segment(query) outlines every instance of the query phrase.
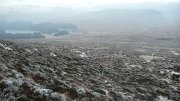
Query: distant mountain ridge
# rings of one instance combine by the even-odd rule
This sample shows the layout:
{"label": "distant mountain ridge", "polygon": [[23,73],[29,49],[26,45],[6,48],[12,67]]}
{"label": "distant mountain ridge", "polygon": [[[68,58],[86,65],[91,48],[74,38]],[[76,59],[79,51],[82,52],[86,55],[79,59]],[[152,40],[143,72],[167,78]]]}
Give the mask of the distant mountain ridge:
{"label": "distant mountain ridge", "polygon": [[136,9],[135,7],[125,9],[120,7],[95,10],[89,10],[85,11],[71,8],[61,7],[49,7],[27,6],[20,6],[4,7],[0,7],[0,21],[16,21],[20,20],[25,21],[31,21],[37,23],[45,22],[62,23],[71,23],[75,25],[79,28],[85,30],[93,30],[97,31],[101,30],[105,30],[128,29],[136,29],[151,28],[166,27],[170,25],[171,26],[170,24],[178,24],[180,21],[179,19],[180,13],[179,9],[178,4],[163,5],[159,4],[159,8],[158,5],[153,5],[154,9],[149,7],[146,3],[141,9],[140,7]]}
{"label": "distant mountain ridge", "polygon": [[56,31],[60,29],[67,30],[75,29],[78,28],[74,25],[69,23],[38,23],[36,24],[30,21],[14,21],[10,22],[4,21],[0,21],[0,29],[7,30],[27,30],[40,31],[44,32],[45,30],[45,32],[50,31]]}
{"label": "distant mountain ridge", "polygon": [[99,11],[95,12],[92,12],[80,15],[80,17],[79,18],[83,20],[87,20],[102,21],[106,22],[107,21],[114,22],[125,23],[129,22],[127,23],[155,23],[155,24],[166,21],[167,20],[165,16],[160,11],[148,9],[144,10],[138,9],[108,9],[106,10]]}

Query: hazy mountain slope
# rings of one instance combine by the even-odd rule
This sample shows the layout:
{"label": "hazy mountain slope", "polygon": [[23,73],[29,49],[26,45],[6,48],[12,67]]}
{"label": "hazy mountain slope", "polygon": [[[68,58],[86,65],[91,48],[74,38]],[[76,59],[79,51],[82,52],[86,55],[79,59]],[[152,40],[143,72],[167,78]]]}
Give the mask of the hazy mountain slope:
{"label": "hazy mountain slope", "polygon": [[[143,10],[121,9],[109,9],[105,10],[83,14],[76,16],[75,17],[77,24],[82,24],[79,26],[83,26],[87,27],[90,26],[90,28],[95,29],[102,29],[100,28],[109,29],[137,29],[157,27],[163,26],[167,24],[168,24],[168,22],[165,16],[160,12],[156,10],[145,9]],[[81,23],[78,23],[79,22]]]}

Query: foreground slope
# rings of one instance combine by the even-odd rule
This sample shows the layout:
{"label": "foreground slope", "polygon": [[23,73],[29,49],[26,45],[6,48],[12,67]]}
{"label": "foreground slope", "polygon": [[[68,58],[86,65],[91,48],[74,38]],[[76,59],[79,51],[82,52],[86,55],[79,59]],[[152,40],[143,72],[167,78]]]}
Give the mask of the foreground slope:
{"label": "foreground slope", "polygon": [[[28,44],[17,43],[1,40],[0,43],[0,100],[3,101],[74,101],[138,101],[178,101],[180,98],[180,82],[179,78],[180,68],[178,64],[180,61],[179,51],[177,50],[170,51],[164,48],[159,50],[158,52],[151,47],[137,47],[129,45],[120,45],[120,46],[104,44],[97,44],[75,45],[71,43],[46,44],[38,43]],[[102,66],[102,68],[98,67]]]}

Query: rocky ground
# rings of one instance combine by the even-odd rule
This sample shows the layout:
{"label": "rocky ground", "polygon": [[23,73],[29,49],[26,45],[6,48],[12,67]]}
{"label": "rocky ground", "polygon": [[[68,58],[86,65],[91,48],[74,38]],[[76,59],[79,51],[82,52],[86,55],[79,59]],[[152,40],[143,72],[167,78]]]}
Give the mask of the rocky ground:
{"label": "rocky ground", "polygon": [[179,101],[180,97],[180,50],[178,49],[161,48],[153,47],[142,47],[127,45],[92,44],[80,45],[76,45],[60,43],[56,45],[43,43],[25,44],[6,41],[1,40],[0,43],[0,101]]}

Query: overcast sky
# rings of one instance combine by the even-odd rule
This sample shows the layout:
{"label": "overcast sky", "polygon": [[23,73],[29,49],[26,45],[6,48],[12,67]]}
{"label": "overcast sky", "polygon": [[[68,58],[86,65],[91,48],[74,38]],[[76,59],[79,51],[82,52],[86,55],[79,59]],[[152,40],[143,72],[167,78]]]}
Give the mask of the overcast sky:
{"label": "overcast sky", "polygon": [[178,2],[180,1],[178,0],[0,0],[0,5],[3,6],[20,5],[27,5],[38,6],[53,7],[58,6],[75,7],[92,6],[103,5],[110,4],[127,3],[140,3],[145,2],[149,3],[150,2],[161,3]]}

